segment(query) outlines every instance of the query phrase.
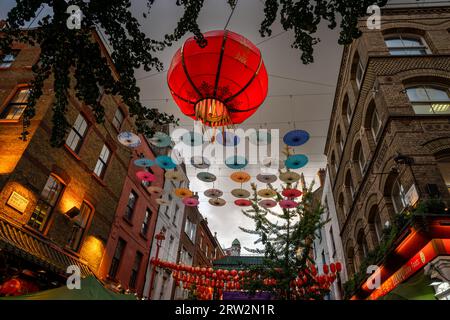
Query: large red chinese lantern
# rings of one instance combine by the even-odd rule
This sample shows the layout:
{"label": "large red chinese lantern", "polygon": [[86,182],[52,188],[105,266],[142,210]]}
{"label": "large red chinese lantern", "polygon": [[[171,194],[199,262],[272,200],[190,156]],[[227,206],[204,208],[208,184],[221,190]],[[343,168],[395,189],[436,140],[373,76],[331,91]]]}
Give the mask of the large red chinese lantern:
{"label": "large red chinese lantern", "polygon": [[184,114],[211,127],[223,127],[242,123],[256,111],[266,98],[268,87],[268,75],[259,49],[247,39],[242,36],[227,30],[206,32],[204,36],[207,41],[206,47],[201,48],[194,38],[189,38],[173,57],[168,74],[168,84],[172,95],[176,103]]}

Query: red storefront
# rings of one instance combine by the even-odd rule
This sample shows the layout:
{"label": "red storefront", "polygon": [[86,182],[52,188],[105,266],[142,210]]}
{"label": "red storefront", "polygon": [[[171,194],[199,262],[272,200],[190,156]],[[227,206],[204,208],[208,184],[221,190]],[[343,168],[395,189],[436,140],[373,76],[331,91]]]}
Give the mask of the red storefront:
{"label": "red storefront", "polygon": [[[116,289],[129,290],[136,293],[141,298],[145,281],[145,277],[152,241],[154,235],[158,209],[158,205],[155,200],[161,196],[151,192],[151,187],[163,188],[164,178],[164,170],[156,166],[144,168],[135,165],[134,160],[145,158],[153,161],[155,157],[147,140],[141,136],[142,143],[140,147],[136,148],[132,158],[130,159],[128,173],[117,208],[115,218],[107,244],[106,251],[102,264],[103,269],[107,275],[105,280],[109,281]],[[143,184],[136,176],[136,171],[147,170],[156,176],[152,183]]]}

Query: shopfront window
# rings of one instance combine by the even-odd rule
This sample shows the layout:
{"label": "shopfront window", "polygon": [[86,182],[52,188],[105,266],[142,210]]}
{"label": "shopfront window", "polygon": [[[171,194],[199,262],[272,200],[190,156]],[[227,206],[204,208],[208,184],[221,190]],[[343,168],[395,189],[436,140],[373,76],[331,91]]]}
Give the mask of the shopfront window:
{"label": "shopfront window", "polygon": [[85,202],[83,202],[80,209],[80,214],[73,219],[73,225],[71,235],[69,239],[68,245],[73,251],[78,251],[83,238],[87,229],[90,218],[93,212],[93,208]]}

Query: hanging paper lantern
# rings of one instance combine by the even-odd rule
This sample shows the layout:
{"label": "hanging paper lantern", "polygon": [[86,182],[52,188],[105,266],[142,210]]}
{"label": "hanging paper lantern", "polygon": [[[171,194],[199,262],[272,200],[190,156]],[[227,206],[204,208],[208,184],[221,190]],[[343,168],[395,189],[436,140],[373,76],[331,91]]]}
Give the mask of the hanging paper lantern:
{"label": "hanging paper lantern", "polygon": [[147,168],[152,166],[154,165],[154,161],[151,160],[146,158],[135,159],[134,164],[135,166]]}
{"label": "hanging paper lantern", "polygon": [[222,127],[242,123],[256,111],[266,98],[268,87],[268,77],[261,54],[258,48],[244,37],[228,30],[220,30],[203,33],[207,42],[206,47],[201,48],[193,37],[188,39],[184,44],[182,48],[178,50],[172,60],[167,76],[169,88],[176,103],[184,114],[211,127]]}
{"label": "hanging paper lantern", "polygon": [[203,145],[204,143],[203,135],[197,132],[195,132],[191,131],[186,133],[181,137],[181,141],[185,144],[192,147],[199,146]]}
{"label": "hanging paper lantern", "polygon": [[240,137],[235,134],[231,132],[226,132],[225,130],[225,135],[223,132],[219,132],[216,137],[216,141],[220,144],[224,146],[237,146],[240,142]]}
{"label": "hanging paper lantern", "polygon": [[207,202],[213,206],[217,207],[221,207],[225,205],[226,203],[226,201],[225,200],[220,198],[215,198],[217,199],[211,199]]}
{"label": "hanging paper lantern", "polygon": [[331,273],[335,273],[336,271],[336,265],[333,263],[330,264],[330,269]]}
{"label": "hanging paper lantern", "polygon": [[287,198],[291,199],[300,197],[302,194],[302,192],[300,190],[296,189],[285,189],[284,191],[283,189],[282,195]]}
{"label": "hanging paper lantern", "polygon": [[303,130],[294,130],[289,132],[284,136],[283,140],[285,144],[292,147],[299,146],[300,146],[306,143],[310,138],[310,137],[309,133]]}
{"label": "hanging paper lantern", "polygon": [[199,156],[195,156],[191,158],[191,165],[198,169],[207,169],[210,167],[210,163],[208,159],[204,157]]}
{"label": "hanging paper lantern", "polygon": [[236,205],[240,207],[247,207],[252,205],[252,202],[250,200],[244,199],[239,199],[234,202],[235,204]]}
{"label": "hanging paper lantern", "polygon": [[266,209],[270,209],[275,207],[276,205],[277,207],[277,202],[273,200],[261,200],[259,203],[260,206]]}
{"label": "hanging paper lantern", "polygon": [[329,272],[329,266],[326,264],[323,265],[323,270],[324,274],[328,274]]}
{"label": "hanging paper lantern", "polygon": [[135,134],[131,132],[122,132],[117,137],[119,142],[123,145],[130,148],[136,148],[140,146],[141,145],[141,141],[140,137]]}
{"label": "hanging paper lantern", "polygon": [[171,157],[167,156],[158,156],[156,159],[156,164],[162,168],[162,169],[169,170],[176,168],[176,164],[174,162]]}
{"label": "hanging paper lantern", "polygon": [[159,148],[164,148],[170,146],[172,142],[171,138],[166,134],[162,132],[156,132],[153,136],[153,137],[149,139],[149,142],[153,145]]}
{"label": "hanging paper lantern", "polygon": [[298,203],[294,201],[290,200],[283,200],[279,202],[280,207],[284,209],[292,209],[297,207],[298,205]]}
{"label": "hanging paper lantern", "polygon": [[341,272],[342,270],[342,264],[339,262],[337,262],[335,263],[337,272]]}
{"label": "hanging paper lantern", "polygon": [[276,175],[268,174],[258,174],[256,178],[257,178],[258,181],[263,183],[270,184],[276,182],[278,178],[277,177]]}
{"label": "hanging paper lantern", "polygon": [[272,198],[276,196],[277,194],[274,190],[270,189],[263,189],[257,192],[258,196],[262,197],[263,198]]}
{"label": "hanging paper lantern", "polygon": [[248,163],[248,161],[245,157],[239,156],[233,156],[229,158],[228,157],[225,161],[225,164],[228,168],[236,170],[238,170],[242,169],[246,167]]}
{"label": "hanging paper lantern", "polygon": [[300,175],[294,172],[287,171],[289,172],[285,172],[281,174],[280,175],[280,180],[281,180],[286,183],[291,184],[296,182],[300,180]]}
{"label": "hanging paper lantern", "polygon": [[307,156],[303,155],[291,155],[293,156],[289,156],[285,162],[286,167],[290,169],[298,169],[303,167],[306,166],[309,160]]}
{"label": "hanging paper lantern", "polygon": [[241,184],[250,181],[251,178],[249,174],[245,172],[234,172],[230,177],[234,182],[241,183]]}
{"label": "hanging paper lantern", "polygon": [[180,198],[183,198],[192,197],[193,193],[189,189],[181,188],[177,188],[179,189],[175,189],[175,195]]}
{"label": "hanging paper lantern", "polygon": [[189,207],[194,207],[198,206],[199,202],[198,199],[193,198],[189,197],[187,197],[183,199],[183,204],[184,204]]}
{"label": "hanging paper lantern", "polygon": [[252,132],[249,136],[249,142],[254,145],[259,146],[263,146],[267,145],[271,143],[271,134],[266,130],[259,130]]}
{"label": "hanging paper lantern", "polygon": [[207,172],[201,172],[197,174],[197,177],[200,181],[210,183],[214,182],[217,179],[215,175],[211,173]]}
{"label": "hanging paper lantern", "polygon": [[224,192],[218,189],[209,189],[204,192],[204,195],[209,198],[218,198],[222,196]]}
{"label": "hanging paper lantern", "polygon": [[231,194],[236,198],[240,198],[242,199],[249,198],[251,194],[250,193],[250,192],[244,189],[235,189],[231,191]]}
{"label": "hanging paper lantern", "polygon": [[139,180],[147,182],[151,182],[155,180],[156,179],[154,175],[147,171],[138,171],[137,173],[136,171],[136,176]]}

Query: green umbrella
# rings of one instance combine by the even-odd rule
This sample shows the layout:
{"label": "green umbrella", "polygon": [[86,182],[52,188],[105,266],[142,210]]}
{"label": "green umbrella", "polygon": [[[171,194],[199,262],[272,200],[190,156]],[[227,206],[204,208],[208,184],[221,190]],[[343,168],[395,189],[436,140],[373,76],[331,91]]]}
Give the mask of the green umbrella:
{"label": "green umbrella", "polygon": [[91,276],[81,280],[81,289],[75,289],[71,290],[65,286],[31,294],[14,297],[2,297],[0,300],[136,300],[136,296],[132,295],[119,294],[105,288],[95,277]]}

